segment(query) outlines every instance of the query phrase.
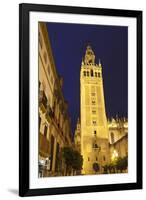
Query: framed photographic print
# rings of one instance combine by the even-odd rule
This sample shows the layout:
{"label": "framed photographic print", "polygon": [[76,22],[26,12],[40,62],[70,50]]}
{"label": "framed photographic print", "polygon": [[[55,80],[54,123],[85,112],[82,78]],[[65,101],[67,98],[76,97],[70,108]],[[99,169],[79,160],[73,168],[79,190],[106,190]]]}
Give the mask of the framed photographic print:
{"label": "framed photographic print", "polygon": [[142,11],[122,10],[97,8],[77,7],[30,4],[20,4],[19,9],[20,52],[19,56],[20,62],[20,90],[19,122],[20,132],[19,143],[20,147],[19,166],[19,195],[22,196],[60,194],[93,192],[138,189],[142,189]]}

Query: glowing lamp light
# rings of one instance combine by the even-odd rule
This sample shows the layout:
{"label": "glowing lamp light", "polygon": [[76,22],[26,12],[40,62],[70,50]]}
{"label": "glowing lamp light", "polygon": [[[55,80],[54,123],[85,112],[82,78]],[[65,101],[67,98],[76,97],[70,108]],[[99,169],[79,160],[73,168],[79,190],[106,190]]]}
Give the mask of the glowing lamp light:
{"label": "glowing lamp light", "polygon": [[118,157],[118,153],[115,149],[112,154],[112,158],[111,156],[112,161],[116,160]]}

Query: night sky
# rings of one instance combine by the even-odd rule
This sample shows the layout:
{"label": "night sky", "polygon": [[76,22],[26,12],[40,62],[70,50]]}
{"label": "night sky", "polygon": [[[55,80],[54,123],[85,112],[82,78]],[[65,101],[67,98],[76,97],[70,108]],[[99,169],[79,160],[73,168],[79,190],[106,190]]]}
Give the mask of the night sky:
{"label": "night sky", "polygon": [[69,104],[69,113],[71,117],[72,129],[73,135],[77,120],[80,115],[80,70],[82,58],[85,54],[85,51],[88,44],[91,45],[96,57],[95,61],[98,63],[100,58],[103,68],[104,92],[105,96],[106,112],[108,118],[114,117],[117,115],[120,117],[127,117],[128,107],[128,41],[128,27],[118,26],[87,25],[79,24],[55,23],[47,23],[47,28],[49,33],[49,37],[51,42],[52,51],[58,74],[62,76],[64,80],[63,89],[63,93],[65,98]]}

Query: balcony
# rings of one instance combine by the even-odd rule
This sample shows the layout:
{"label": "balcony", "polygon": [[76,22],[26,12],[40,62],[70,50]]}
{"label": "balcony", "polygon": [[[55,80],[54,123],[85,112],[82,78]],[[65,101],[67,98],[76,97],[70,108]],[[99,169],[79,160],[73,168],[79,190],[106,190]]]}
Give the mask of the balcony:
{"label": "balcony", "polygon": [[53,113],[51,108],[48,104],[46,112],[46,118],[49,123],[50,123],[53,117],[54,117],[54,113]]}
{"label": "balcony", "polygon": [[39,94],[39,104],[40,108],[44,114],[46,112],[47,104],[47,98],[44,92],[45,91],[40,91]]}

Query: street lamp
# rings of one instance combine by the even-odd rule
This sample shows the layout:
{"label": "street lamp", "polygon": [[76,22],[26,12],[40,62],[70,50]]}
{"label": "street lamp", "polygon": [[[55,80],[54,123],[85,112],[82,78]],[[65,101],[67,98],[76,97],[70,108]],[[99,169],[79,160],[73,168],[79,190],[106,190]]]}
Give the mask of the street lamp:
{"label": "street lamp", "polygon": [[43,172],[45,164],[45,160],[43,159],[39,159],[39,177],[43,177]]}
{"label": "street lamp", "polygon": [[50,167],[51,161],[50,157],[47,157],[46,159],[45,166],[46,164],[46,169],[49,170],[50,170]]}
{"label": "street lamp", "polygon": [[118,157],[119,156],[117,151],[115,149],[112,154],[111,159],[112,161],[116,161]]}
{"label": "street lamp", "polygon": [[43,177],[47,175],[47,173],[50,169],[51,160],[50,157],[46,157],[45,159],[43,158],[44,159],[39,159],[39,177]]}

